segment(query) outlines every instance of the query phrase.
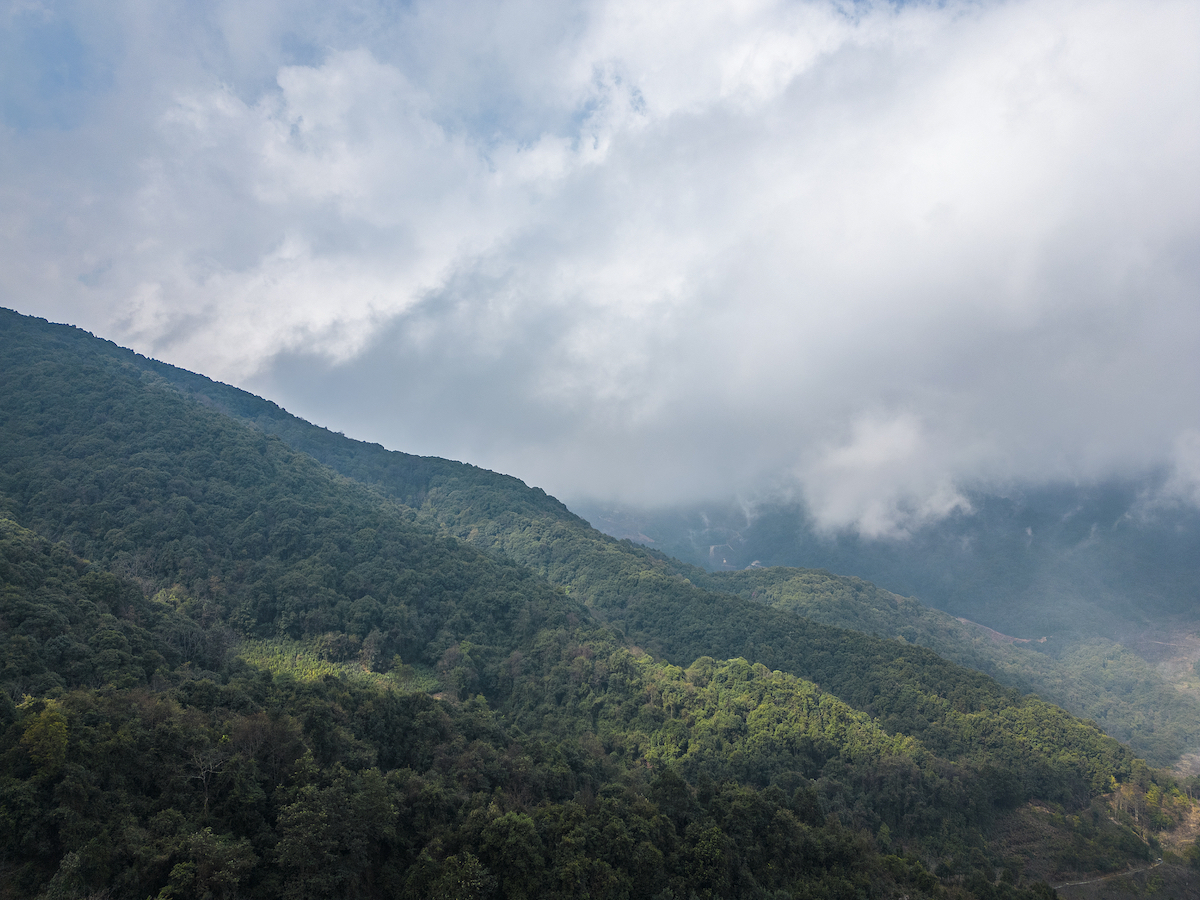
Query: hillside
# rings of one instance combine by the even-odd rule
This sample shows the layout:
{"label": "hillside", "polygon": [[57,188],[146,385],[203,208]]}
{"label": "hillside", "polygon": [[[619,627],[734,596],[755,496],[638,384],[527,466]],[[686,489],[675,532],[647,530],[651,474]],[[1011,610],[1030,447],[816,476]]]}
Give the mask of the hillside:
{"label": "hillside", "polygon": [[1071,640],[1055,636],[1032,639],[1014,638],[927,607],[912,598],[903,598],[856,578],[835,576],[820,570],[757,568],[735,572],[720,572],[699,580],[704,585],[829,624],[852,628],[870,634],[894,637],[934,650],[940,656],[985,673],[1025,693],[1032,693],[1098,723],[1103,729],[1157,765],[1172,765],[1200,743],[1200,701],[1174,689],[1143,659],[1118,644],[1099,637]]}
{"label": "hillside", "polygon": [[[1193,769],[1200,740],[1200,681],[1193,666],[1200,657],[1194,601],[1200,582],[1194,565],[1200,551],[1200,516],[1185,506],[1149,505],[1153,484],[1116,483],[1098,486],[1048,488],[1010,497],[972,495],[973,512],[920,528],[904,540],[868,539],[854,533],[822,533],[800,503],[781,502],[655,511],[581,506],[587,517],[612,534],[632,536],[714,572],[713,585],[830,623],[906,639],[1093,720],[1156,764]],[[854,574],[854,578],[830,576],[828,569]]]}
{"label": "hillside", "polygon": [[[1083,871],[1113,871],[1150,857],[1191,807],[1180,787],[1091,725],[914,646],[833,627],[705,586],[703,572],[597,533],[553,499],[513,479],[447,461],[415,458],[328,434],[259,399],[149,361],[76,330],[0,312],[0,537],[4,635],[0,800],[0,878],[10,896],[85,895],[105,887],[114,896],[776,896],[1045,896],[1036,879]],[[1047,832],[1035,849],[1019,839],[1032,827]]]}
{"label": "hillside", "polygon": [[1165,619],[1193,613],[1198,587],[1196,561],[1200,556],[1200,509],[1162,497],[1163,475],[1159,472],[1139,479],[1109,480],[1086,484],[1049,484],[999,492],[967,491],[970,512],[960,510],[941,520],[917,525],[901,538],[870,538],[850,529],[832,532],[822,529],[802,501],[765,499],[754,503],[707,504],[700,507],[656,510],[578,505],[589,520],[609,533],[647,538],[643,542],[709,570],[739,570],[753,565],[819,568],[859,577],[953,614],[1020,637],[1058,636],[1101,637],[1116,641]]}
{"label": "hillside", "polygon": [[[534,568],[551,582],[571,589],[607,616],[622,615],[623,600],[609,595],[615,583],[610,577],[619,570],[626,583],[652,584],[664,570],[750,600],[747,590],[706,580],[702,570],[609,540],[552,497],[513,478],[447,460],[409,455],[347,438],[298,419],[268,401],[200,376],[107,346],[103,350],[168,381],[188,397],[254,425],[337,470],[419,511],[423,521],[456,537]],[[859,600],[834,605],[798,603],[794,594],[775,606],[819,622],[888,637],[901,636],[960,664],[984,672],[1025,693],[1032,693],[1090,719],[1156,765],[1173,765],[1200,744],[1200,698],[1179,693],[1138,656],[1099,636],[1075,641],[1055,636],[1048,645],[1028,648],[986,640],[977,630],[910,600],[895,607]],[[735,644],[683,649],[683,656],[695,650],[730,655],[754,653],[754,648]],[[632,637],[660,650],[667,648],[651,632],[639,631]],[[816,592],[842,591],[841,580],[828,575],[828,584]],[[788,664],[816,679],[822,673],[791,659]],[[877,608],[890,610],[886,621],[877,619]],[[789,628],[787,620],[763,628]],[[64,334],[62,340],[79,340],[75,334]]]}
{"label": "hillside", "polygon": [[[610,617],[622,601],[595,596],[594,573],[622,570],[625,580],[651,581],[665,569],[711,587],[750,599],[748,592],[730,583],[707,582],[701,569],[609,540],[555,499],[514,479],[441,459],[416,457],[348,439],[293,417],[274,404],[225,385],[149,360],[138,361],[191,397],[250,422],[343,473],[421,511],[424,520],[457,537],[530,566],[552,582],[572,589]],[[911,600],[893,607],[860,600],[836,605],[797,603],[794,591],[788,601],[773,605],[820,622],[887,637],[901,636],[960,664],[984,672],[1025,693],[1032,693],[1089,719],[1157,765],[1172,765],[1200,745],[1200,695],[1181,694],[1140,656],[1099,635],[1076,639],[1053,635],[1048,643],[1030,647],[987,640],[974,628]],[[843,592],[844,579],[823,575],[829,582],[815,593]],[[890,610],[886,620],[871,617],[879,607]],[[650,634],[638,636],[661,648]]]}

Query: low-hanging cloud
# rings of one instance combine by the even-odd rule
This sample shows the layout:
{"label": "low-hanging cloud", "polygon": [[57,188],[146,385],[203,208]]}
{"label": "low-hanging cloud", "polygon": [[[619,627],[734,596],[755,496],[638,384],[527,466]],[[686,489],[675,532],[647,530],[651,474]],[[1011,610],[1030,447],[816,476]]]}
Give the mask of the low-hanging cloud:
{"label": "low-hanging cloud", "polygon": [[92,36],[85,59],[105,77],[71,122],[7,119],[0,145],[10,163],[0,193],[0,285],[8,306],[85,326],[145,353],[256,389],[313,420],[399,449],[452,456],[513,473],[559,494],[660,502],[799,484],[821,522],[886,535],[966,507],[962,486],[998,480],[1093,477],[1174,465],[1180,496],[1193,494],[1193,438],[1200,425],[1200,81],[1200,8],[1194,2],[766,2],[749,3],[416,3],[399,12],[363,3],[353,16],[299,3],[152,13],[130,7],[98,26],[85,5],[65,19],[13,6],[4,25],[15,35],[46,27]]}

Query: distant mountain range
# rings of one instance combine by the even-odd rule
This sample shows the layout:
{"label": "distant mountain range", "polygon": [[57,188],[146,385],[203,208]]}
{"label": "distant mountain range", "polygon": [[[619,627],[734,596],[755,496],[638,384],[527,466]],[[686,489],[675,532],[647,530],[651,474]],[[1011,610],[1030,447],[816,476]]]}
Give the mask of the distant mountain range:
{"label": "distant mountain range", "polygon": [[1150,476],[1140,479],[1076,485],[1038,485],[999,493],[967,492],[971,508],[923,526],[904,538],[867,539],[851,529],[830,533],[820,528],[801,500],[732,502],[665,509],[645,509],[577,502],[575,510],[606,533],[636,540],[711,571],[742,569],[755,565],[823,568],[871,581],[945,611],[1020,637],[1055,635],[1099,635],[1115,640],[1175,618],[1200,619],[1200,510],[1189,504],[1156,502],[1162,479]]}
{"label": "distant mountain range", "polygon": [[[1165,854],[1159,877],[1182,879],[1195,856],[1193,785],[1147,765],[1098,727],[953,660],[993,637],[858,579],[786,568],[719,574],[603,534],[540,490],[466,464],[394,452],[319,429],[252,395],[126,351],[79,330],[0,310],[0,843],[0,880],[6,896],[219,897],[922,897],[1049,898],[1048,882],[1142,866]],[[1059,674],[1096,701],[1104,686],[1045,662],[1040,678]],[[1129,732],[1165,760],[1193,738],[1183,727],[1161,746]],[[978,651],[978,667],[1008,677],[1012,659]],[[1195,713],[1163,703],[1156,728]],[[999,644],[1034,660],[1056,659],[1031,645]]]}

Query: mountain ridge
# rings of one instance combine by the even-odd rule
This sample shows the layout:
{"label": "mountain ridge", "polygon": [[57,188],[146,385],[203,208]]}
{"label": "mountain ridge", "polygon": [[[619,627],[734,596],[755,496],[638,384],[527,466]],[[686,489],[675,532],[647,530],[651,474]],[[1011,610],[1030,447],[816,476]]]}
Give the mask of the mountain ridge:
{"label": "mountain ridge", "polygon": [[[188,896],[235,891],[292,896],[468,891],[467,896],[577,896],[584,872],[591,896],[626,896],[640,878],[657,894],[834,896],[851,893],[1031,897],[1042,889],[1028,880],[1063,872],[1104,870],[1147,855],[1171,834],[1188,802],[1179,786],[1089,725],[919,648],[830,627],[693,583],[704,572],[595,532],[557,501],[512,479],[460,464],[371,450],[250,403],[264,420],[301,431],[349,469],[355,464],[379,476],[373,485],[338,473],[284,441],[183,393],[144,359],[62,327],[0,313],[1,496],[18,524],[5,531],[6,664],[24,660],[44,686],[3,713],[5,879],[31,893],[116,883],[119,896]],[[108,674],[71,675],[72,641],[55,645],[49,596],[11,572],[56,554],[74,606],[113,618],[111,653],[151,661]],[[1000,826],[1031,815],[1033,800],[1092,816],[1044,823],[1052,836],[1038,856],[1012,855]],[[302,642],[264,667],[234,654],[195,665],[179,656],[181,646],[203,646],[207,628],[215,648],[226,638]],[[305,675],[309,658],[361,666],[385,681],[357,683],[331,673]],[[162,664],[134,646],[121,623],[140,619],[156,630]],[[319,824],[349,814],[374,828],[336,833]],[[438,679],[440,690],[412,689],[414,664]],[[53,797],[73,797],[69,820],[55,819]],[[571,838],[573,821],[615,838]],[[73,587],[72,571],[117,587]],[[770,826],[773,821],[789,839],[773,845]]]}

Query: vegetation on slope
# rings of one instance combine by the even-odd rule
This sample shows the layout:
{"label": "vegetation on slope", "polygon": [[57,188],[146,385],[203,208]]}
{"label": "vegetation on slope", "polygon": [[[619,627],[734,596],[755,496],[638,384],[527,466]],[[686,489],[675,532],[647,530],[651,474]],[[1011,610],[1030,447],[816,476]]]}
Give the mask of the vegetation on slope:
{"label": "vegetation on slope", "polygon": [[[508,662],[502,688],[454,703],[396,689],[379,680],[277,676],[231,652],[219,672],[198,669],[170,645],[181,619],[164,600],[145,600],[134,583],[97,575],[94,566],[6,521],[0,543],[9,644],[22,643],[48,691],[0,709],[0,833],[4,882],[10,896],[86,896],[102,888],[121,897],[328,896],[734,896],[942,896],[944,887],[911,852],[953,811],[962,823],[983,814],[989,799],[966,771],[945,766],[911,739],[886,736],[873,722],[807,683],[739,661],[700,660],[686,671],[658,663],[593,630],[546,629]],[[136,634],[142,649],[81,673],[56,652],[44,625],[50,609],[72,623],[100,621],[111,634]],[[991,891],[997,865],[968,834],[945,853],[966,863],[973,849],[984,865],[965,869]],[[1006,884],[997,897],[1041,896]],[[1109,841],[1131,840],[1130,832],[1113,829]],[[1120,857],[1145,855],[1136,840]]]}
{"label": "vegetation on slope", "polygon": [[821,570],[758,567],[736,572],[721,572],[694,578],[702,584],[811,619],[875,635],[899,638],[933,650],[940,656],[985,673],[1025,693],[1034,693],[1097,723],[1110,735],[1129,745],[1155,765],[1169,765],[1200,742],[1200,702],[1173,689],[1139,656],[1104,638],[1068,641],[1052,636],[1039,640],[1015,640],[930,608],[911,598],[903,598],[857,578],[837,576]]}
{"label": "vegetation on slope", "polygon": [[[420,460],[339,439],[328,446],[360,466],[361,481],[341,476],[280,440],[183,395],[144,360],[68,329],[0,315],[0,502],[11,518],[1,529],[5,689],[0,738],[0,877],[14,896],[83,896],[104,886],[118,896],[737,896],[1033,896],[1019,884],[1031,861],[1008,853],[996,837],[1030,799],[1082,813],[1116,787],[1137,818],[1068,816],[1053,827],[1070,851],[1045,864],[1062,869],[1119,865],[1152,853],[1155,828],[1171,827],[1173,786],[1092,727],[918,648],[830,627],[691,583],[686,566],[594,533],[553,500],[514,481],[457,464]],[[309,657],[388,677],[310,673]],[[300,678],[277,661],[282,646],[296,647]],[[437,678],[441,700],[413,688],[421,673]],[[636,645],[686,665],[684,669],[650,657]]]}

